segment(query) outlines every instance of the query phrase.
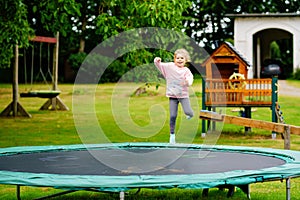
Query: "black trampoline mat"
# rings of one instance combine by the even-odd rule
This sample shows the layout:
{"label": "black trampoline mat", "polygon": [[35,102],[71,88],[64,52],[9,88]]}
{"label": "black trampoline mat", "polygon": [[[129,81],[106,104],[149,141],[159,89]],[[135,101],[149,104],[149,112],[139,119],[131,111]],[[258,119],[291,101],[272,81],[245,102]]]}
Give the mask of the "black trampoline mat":
{"label": "black trampoline mat", "polygon": [[[146,148],[136,148],[128,151],[111,149],[80,150],[60,151],[19,154],[14,155],[0,156],[0,171],[6,171],[55,174],[76,175],[104,175],[108,176],[137,175],[169,175],[192,174],[201,174],[218,173],[239,170],[256,170],[284,165],[285,161],[279,158],[259,154],[238,152],[220,151],[181,150],[177,149],[160,149],[158,154],[154,156],[148,153],[156,150],[150,150]],[[112,161],[112,165],[103,164],[101,160]],[[174,156],[174,160],[171,162],[165,159]],[[133,153],[128,158],[128,152]],[[202,159],[201,155],[205,155]]]}

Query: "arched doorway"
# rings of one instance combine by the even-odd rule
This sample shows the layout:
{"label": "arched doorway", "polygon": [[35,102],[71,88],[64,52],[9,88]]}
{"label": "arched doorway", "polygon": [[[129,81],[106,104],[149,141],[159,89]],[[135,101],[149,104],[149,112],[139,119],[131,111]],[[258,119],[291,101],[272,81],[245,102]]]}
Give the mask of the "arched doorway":
{"label": "arched doorway", "polygon": [[266,29],[259,31],[253,35],[253,56],[254,54],[253,62],[254,60],[253,67],[253,78],[261,78],[262,74],[261,73],[263,67],[271,63],[278,64],[281,68],[281,73],[278,78],[286,78],[290,76],[293,72],[293,35],[289,32],[281,29],[271,28],[270,29]]}

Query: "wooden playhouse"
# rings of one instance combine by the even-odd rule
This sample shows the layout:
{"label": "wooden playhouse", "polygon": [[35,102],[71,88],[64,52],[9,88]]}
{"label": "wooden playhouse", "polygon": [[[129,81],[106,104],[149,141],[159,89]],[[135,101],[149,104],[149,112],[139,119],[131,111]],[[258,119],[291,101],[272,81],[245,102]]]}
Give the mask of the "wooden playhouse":
{"label": "wooden playhouse", "polygon": [[[217,107],[235,107],[244,108],[242,113],[244,117],[251,118],[251,107],[270,107],[272,110],[272,121],[275,122],[277,121],[275,110],[276,103],[278,98],[277,95],[277,77],[261,79],[248,79],[248,71],[250,64],[234,47],[233,45],[227,42],[223,42],[202,64],[202,67],[205,67],[206,74],[203,78],[202,87],[202,110],[211,110],[215,111]],[[204,121],[202,121],[203,124],[202,129],[202,133],[205,133],[206,126]],[[250,131],[250,128],[246,127],[245,130],[246,132]]]}

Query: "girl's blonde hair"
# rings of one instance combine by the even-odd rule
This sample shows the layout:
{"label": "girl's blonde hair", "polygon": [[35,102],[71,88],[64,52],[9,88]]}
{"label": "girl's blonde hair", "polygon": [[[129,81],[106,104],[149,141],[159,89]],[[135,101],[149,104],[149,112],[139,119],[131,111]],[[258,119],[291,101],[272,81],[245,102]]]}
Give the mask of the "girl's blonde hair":
{"label": "girl's blonde hair", "polygon": [[183,49],[177,49],[174,53],[174,59],[176,55],[179,54],[183,55],[185,58],[187,62],[191,62],[191,59],[189,54],[188,51],[182,48]]}

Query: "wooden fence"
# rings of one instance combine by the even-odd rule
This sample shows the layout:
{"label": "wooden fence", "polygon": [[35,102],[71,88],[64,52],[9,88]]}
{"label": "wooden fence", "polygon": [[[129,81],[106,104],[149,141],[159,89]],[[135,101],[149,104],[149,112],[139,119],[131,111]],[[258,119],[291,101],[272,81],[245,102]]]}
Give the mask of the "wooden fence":
{"label": "wooden fence", "polygon": [[240,80],[234,79],[205,79],[205,102],[206,106],[272,106],[272,79],[244,79]]}

